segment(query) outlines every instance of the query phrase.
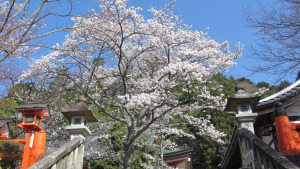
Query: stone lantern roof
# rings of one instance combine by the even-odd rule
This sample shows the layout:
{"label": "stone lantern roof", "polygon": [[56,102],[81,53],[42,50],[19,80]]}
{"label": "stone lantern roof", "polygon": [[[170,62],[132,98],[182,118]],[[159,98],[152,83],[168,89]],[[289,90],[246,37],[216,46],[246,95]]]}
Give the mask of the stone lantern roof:
{"label": "stone lantern roof", "polygon": [[237,112],[237,105],[241,104],[248,103],[251,105],[251,109],[254,110],[259,102],[260,96],[254,94],[246,93],[245,88],[244,90],[243,86],[236,86],[235,91],[236,89],[236,93],[235,95],[228,98],[226,106],[225,111],[232,111]]}
{"label": "stone lantern roof", "polygon": [[70,123],[71,119],[72,116],[83,115],[86,117],[87,122],[98,122],[98,119],[97,119],[89,108],[84,101],[85,101],[85,99],[81,99],[78,103],[72,104],[62,110],[62,114],[67,118]]}

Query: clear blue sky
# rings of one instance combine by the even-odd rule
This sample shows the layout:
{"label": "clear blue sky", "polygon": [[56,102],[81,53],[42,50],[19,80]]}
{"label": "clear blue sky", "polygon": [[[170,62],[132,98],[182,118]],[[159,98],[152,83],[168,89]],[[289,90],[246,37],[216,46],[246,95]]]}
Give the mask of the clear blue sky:
{"label": "clear blue sky", "polygon": [[[196,30],[204,30],[209,26],[208,36],[220,43],[224,41],[228,41],[230,45],[230,48],[233,52],[236,44],[240,41],[244,48],[242,57],[236,60],[237,66],[230,69],[230,71],[226,73],[227,76],[231,75],[235,78],[244,77],[251,79],[255,83],[263,81],[267,82],[271,84],[276,84],[276,76],[267,75],[263,73],[254,74],[246,69],[256,64],[256,61],[250,57],[251,55],[249,51],[250,44],[258,38],[254,34],[255,31],[246,27],[244,18],[243,17],[243,10],[249,11],[257,9],[257,5],[256,1],[236,0],[176,0],[173,10],[176,15],[180,16],[180,18],[185,24],[194,26],[192,28]],[[154,7],[159,9],[163,8],[165,3],[170,2],[170,0],[129,0],[128,4],[130,5],[142,7],[145,11],[150,8]],[[97,6],[89,0],[77,0],[75,6],[74,13],[84,15],[88,9],[97,8]],[[294,83],[296,75],[292,75],[289,79],[283,79]],[[56,40],[53,44],[62,42],[62,36]]]}

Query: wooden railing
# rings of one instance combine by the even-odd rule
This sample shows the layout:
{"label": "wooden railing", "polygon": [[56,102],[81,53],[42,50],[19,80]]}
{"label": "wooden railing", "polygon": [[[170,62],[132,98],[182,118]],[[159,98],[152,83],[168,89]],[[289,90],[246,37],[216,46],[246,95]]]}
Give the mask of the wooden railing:
{"label": "wooden railing", "polygon": [[27,169],[78,169],[82,169],[83,167],[84,143],[83,145],[84,139],[81,137],[77,137],[71,140],[62,147],[53,152],[31,166]]}
{"label": "wooden railing", "polygon": [[242,160],[243,168],[248,168],[255,169],[253,168],[262,169],[295,169],[300,168],[272,148],[265,143],[251,132],[248,130],[244,128],[240,128],[239,130],[238,128],[239,145],[242,156]]}

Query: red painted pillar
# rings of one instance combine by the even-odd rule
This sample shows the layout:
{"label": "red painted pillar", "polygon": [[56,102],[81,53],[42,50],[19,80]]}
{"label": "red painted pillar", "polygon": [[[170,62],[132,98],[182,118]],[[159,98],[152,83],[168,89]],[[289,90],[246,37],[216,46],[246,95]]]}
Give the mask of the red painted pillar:
{"label": "red painted pillar", "polygon": [[47,135],[45,131],[43,130],[39,130],[41,131],[35,131],[33,145],[30,155],[30,158],[28,167],[32,165],[38,161],[42,158],[43,158],[45,150],[46,144],[46,139]]}
{"label": "red painted pillar", "polygon": [[30,144],[32,135],[32,130],[28,129],[30,130],[27,130],[27,136],[25,145],[24,150],[22,162],[21,167],[20,169],[26,169],[30,166],[28,166],[29,164],[31,149],[33,148],[30,148]]}
{"label": "red painted pillar", "polygon": [[274,110],[276,128],[277,136],[278,141],[281,154],[284,155],[293,155],[300,154],[300,138],[295,125],[290,123],[289,119],[285,110],[283,107],[282,103],[279,102],[275,104],[275,112]]}

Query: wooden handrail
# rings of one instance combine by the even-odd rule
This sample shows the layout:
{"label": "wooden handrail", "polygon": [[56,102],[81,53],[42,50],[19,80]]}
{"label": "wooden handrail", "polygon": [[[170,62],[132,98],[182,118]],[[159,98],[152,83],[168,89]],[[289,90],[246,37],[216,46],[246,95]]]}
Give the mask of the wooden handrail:
{"label": "wooden handrail", "polygon": [[[84,139],[81,137],[75,137],[75,138],[71,140],[63,146],[45,157],[28,168],[29,169],[39,169],[58,168],[66,168],[62,166],[66,166],[68,165],[74,166],[73,169],[82,167],[82,163],[80,167],[76,164],[83,161],[83,145]],[[68,169],[72,167],[68,166]],[[60,167],[56,166],[59,164]],[[69,157],[67,158],[64,157]]]}
{"label": "wooden handrail", "polygon": [[298,169],[299,167],[297,166],[268,145],[250,131],[244,128],[239,128],[238,131],[239,138],[240,144],[240,148],[242,156],[245,156],[248,152],[253,151],[254,158],[253,156],[254,160],[247,165],[247,168],[264,168],[285,169]]}

